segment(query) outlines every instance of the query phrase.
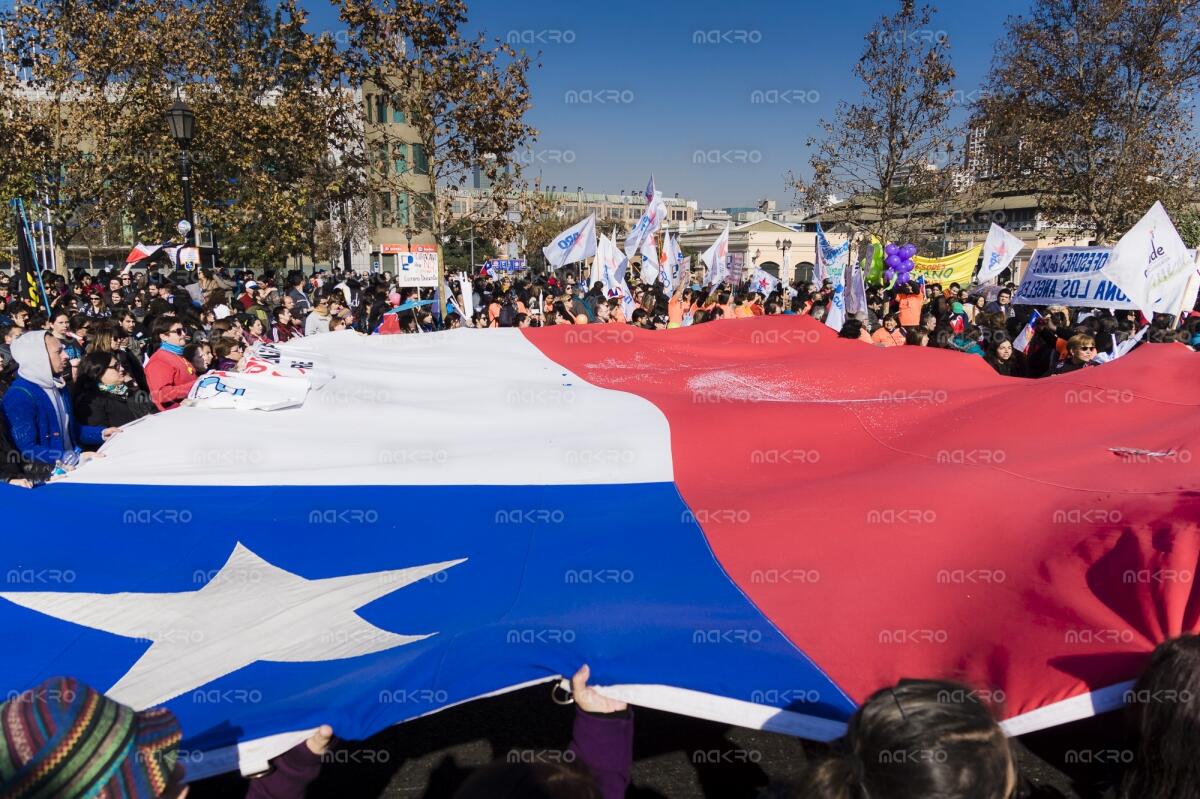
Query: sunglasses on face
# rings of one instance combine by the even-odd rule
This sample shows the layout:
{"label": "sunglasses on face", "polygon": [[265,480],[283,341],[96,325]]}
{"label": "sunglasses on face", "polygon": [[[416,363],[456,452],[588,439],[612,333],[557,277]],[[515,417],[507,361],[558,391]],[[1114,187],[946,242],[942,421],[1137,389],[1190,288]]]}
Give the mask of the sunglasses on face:
{"label": "sunglasses on face", "polygon": [[114,371],[120,372],[124,372],[123,366],[118,363],[110,363],[107,368]]}
{"label": "sunglasses on face", "polygon": [[178,328],[171,328],[168,332],[172,334],[179,335],[184,335],[184,328],[180,327]]}

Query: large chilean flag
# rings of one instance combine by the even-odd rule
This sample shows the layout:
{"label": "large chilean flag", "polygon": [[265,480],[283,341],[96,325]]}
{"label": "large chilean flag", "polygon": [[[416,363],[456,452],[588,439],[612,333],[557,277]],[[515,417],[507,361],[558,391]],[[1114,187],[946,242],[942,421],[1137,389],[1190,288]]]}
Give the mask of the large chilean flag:
{"label": "large chilean flag", "polygon": [[0,622],[10,644],[0,662],[0,691],[17,692],[55,674],[72,674],[137,708],[164,703],[180,716],[193,777],[239,766],[250,772],[324,722],[349,739],[463,701],[572,673],[585,660],[602,690],[643,705],[824,740],[838,736],[859,700],[903,676],[961,679],[993,705],[1011,733],[1032,731],[1113,707],[1157,641],[1199,628],[1193,580],[1200,544],[1200,435],[1195,354],[1178,345],[1150,346],[1103,367],[1038,381],[999,378],[980,358],[916,347],[882,349],[845,339],[807,318],[771,317],[655,332],[603,325],[366,338],[346,331],[302,340],[337,375],[296,408],[271,412],[183,408],[136,422],[105,446],[104,455],[64,481],[32,491],[0,487],[6,514]]}

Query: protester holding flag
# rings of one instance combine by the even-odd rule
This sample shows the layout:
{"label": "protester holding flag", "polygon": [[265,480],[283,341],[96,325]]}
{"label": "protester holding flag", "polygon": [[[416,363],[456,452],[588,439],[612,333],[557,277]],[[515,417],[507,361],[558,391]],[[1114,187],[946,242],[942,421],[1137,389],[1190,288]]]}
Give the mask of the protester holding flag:
{"label": "protester holding flag", "polygon": [[985,356],[985,360],[1001,375],[1015,377],[1027,377],[1023,353],[1016,352],[1012,343],[1007,340],[1003,340],[994,346],[993,351]]}

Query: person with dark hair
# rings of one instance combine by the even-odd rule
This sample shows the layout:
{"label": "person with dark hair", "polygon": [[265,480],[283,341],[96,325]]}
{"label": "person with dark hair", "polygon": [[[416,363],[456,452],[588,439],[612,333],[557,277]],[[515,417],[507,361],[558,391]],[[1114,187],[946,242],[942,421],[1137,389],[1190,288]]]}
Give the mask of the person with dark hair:
{"label": "person with dark hair", "polygon": [[247,348],[241,340],[229,337],[223,337],[213,342],[211,346],[214,363],[212,368],[216,371],[237,371]]}
{"label": "person with dark hair", "polygon": [[898,317],[894,312],[884,317],[882,326],[871,335],[872,342],[884,347],[901,346],[905,345],[905,332],[900,328]]}
{"label": "person with dark hair", "polygon": [[976,699],[970,689],[956,683],[930,680],[901,680],[896,686],[876,691],[852,716],[844,739],[845,753],[814,764],[805,775],[799,796],[814,799],[1010,799],[1017,788],[1016,762],[1006,737],[986,707]]}
{"label": "person with dark hair", "polygon": [[140,391],[126,373],[116,353],[98,350],[86,354],[81,361],[77,377],[73,387],[73,400],[76,412],[82,424],[106,427],[117,427],[155,412],[155,407],[148,395]]}
{"label": "person with dark hair", "polygon": [[905,344],[909,346],[928,346],[930,339],[930,333],[926,330],[922,328],[915,328],[909,330],[905,338]]}
{"label": "person with dark hair", "polygon": [[1121,799],[1200,799],[1200,759],[1197,755],[1197,733],[1200,729],[1200,635],[1185,635],[1158,644],[1133,688],[1125,694],[1132,735],[1133,761],[1125,773],[1117,796]]}
{"label": "person with dark hair", "polygon": [[273,323],[271,327],[269,337],[271,341],[278,343],[285,343],[293,338],[304,334],[293,325],[293,315],[291,310],[283,305],[273,309],[272,314]]}
{"label": "person with dark hair", "polygon": [[168,410],[177,407],[190,391],[197,378],[194,368],[183,356],[184,348],[187,342],[186,328],[178,318],[172,315],[164,315],[156,318],[151,328],[151,337],[159,343],[159,347],[145,364],[145,372],[152,399],[159,410]]}
{"label": "person with dark hair", "polygon": [[864,323],[856,317],[852,317],[845,320],[838,334],[838,338],[862,340],[868,343],[872,343],[870,335],[866,333]]}
{"label": "person with dark hair", "polygon": [[1016,352],[1011,341],[1003,339],[985,356],[985,360],[1001,375],[1015,377],[1026,377],[1027,375],[1023,354]]}
{"label": "person with dark hair", "polygon": [[185,347],[183,356],[188,362],[192,364],[197,376],[202,375],[208,371],[214,360],[211,346],[208,342],[198,341],[190,344]]}

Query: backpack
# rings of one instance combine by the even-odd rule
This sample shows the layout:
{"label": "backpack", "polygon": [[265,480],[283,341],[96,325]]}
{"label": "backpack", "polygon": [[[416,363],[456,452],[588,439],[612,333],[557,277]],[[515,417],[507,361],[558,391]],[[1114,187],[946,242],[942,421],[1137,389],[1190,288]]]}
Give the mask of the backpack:
{"label": "backpack", "polygon": [[505,298],[498,315],[498,323],[500,327],[512,327],[516,326],[518,313],[513,299],[510,296]]}

